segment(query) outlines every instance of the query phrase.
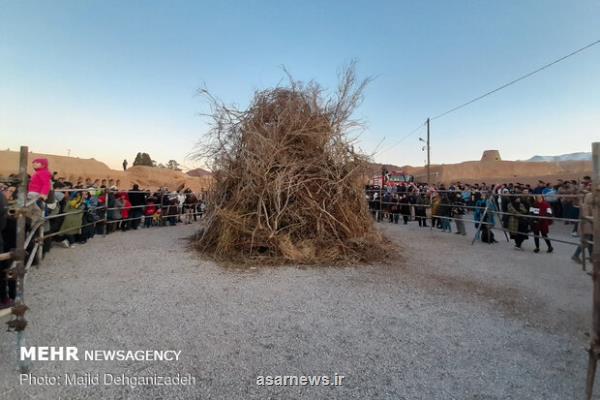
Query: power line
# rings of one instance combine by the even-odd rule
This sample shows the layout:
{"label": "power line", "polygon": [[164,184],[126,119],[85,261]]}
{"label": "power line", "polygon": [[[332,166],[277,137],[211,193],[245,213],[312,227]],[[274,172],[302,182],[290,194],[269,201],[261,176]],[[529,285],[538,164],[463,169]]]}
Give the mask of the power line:
{"label": "power line", "polygon": [[376,146],[373,151],[373,154],[377,154],[378,152],[379,147],[385,142],[386,138],[385,135]]}
{"label": "power line", "polygon": [[383,153],[389,150],[390,150],[398,145],[406,139],[411,136],[417,132],[425,126],[425,123],[421,123],[420,125],[404,136],[396,142],[390,146],[387,147],[373,154],[373,156],[377,155],[378,154]]}
{"label": "power line", "polygon": [[599,44],[600,40],[597,40],[564,56],[549,63],[533,71],[519,77],[499,87],[481,95],[465,103],[461,104],[442,113],[431,118],[431,120],[435,120],[469,105],[490,95],[516,83],[552,66],[595,45]]}

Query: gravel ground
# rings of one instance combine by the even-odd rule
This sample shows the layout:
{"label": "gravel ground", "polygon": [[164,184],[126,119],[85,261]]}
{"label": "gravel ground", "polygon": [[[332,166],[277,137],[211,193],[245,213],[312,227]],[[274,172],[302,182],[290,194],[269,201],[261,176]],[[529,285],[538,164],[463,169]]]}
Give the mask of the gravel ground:
{"label": "gravel ground", "polygon": [[[77,346],[81,351],[100,349],[173,349],[182,351],[179,362],[139,361],[34,361],[32,371],[35,376],[85,372],[139,375],[189,373],[197,378],[194,386],[42,386],[20,385],[16,370],[14,333],[0,332],[0,399],[293,399],[571,399],[583,397],[587,362],[587,333],[591,320],[591,278],[569,260],[571,248],[557,243],[555,255],[531,253],[532,241],[526,243],[530,251],[515,251],[507,243],[471,245],[468,238],[435,230],[385,224],[380,226],[402,249],[398,259],[385,265],[308,268],[288,267],[248,269],[225,268],[203,260],[186,248],[185,237],[193,233],[194,226],[167,227],[113,234],[72,249],[53,249],[40,269],[32,272],[27,281],[28,320],[27,344],[42,346]],[[342,386],[257,386],[258,375],[335,375],[345,375]],[[565,239],[568,227],[558,227]]]}

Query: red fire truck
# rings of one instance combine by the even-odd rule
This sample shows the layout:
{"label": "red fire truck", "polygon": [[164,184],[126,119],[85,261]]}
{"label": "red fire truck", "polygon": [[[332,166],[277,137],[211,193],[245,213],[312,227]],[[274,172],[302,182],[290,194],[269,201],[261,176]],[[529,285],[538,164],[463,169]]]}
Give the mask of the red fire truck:
{"label": "red fire truck", "polygon": [[[414,176],[406,174],[402,171],[385,171],[383,176],[384,178],[384,187],[394,187],[409,183],[414,182]],[[381,185],[382,175],[374,175],[368,184],[379,187]]]}

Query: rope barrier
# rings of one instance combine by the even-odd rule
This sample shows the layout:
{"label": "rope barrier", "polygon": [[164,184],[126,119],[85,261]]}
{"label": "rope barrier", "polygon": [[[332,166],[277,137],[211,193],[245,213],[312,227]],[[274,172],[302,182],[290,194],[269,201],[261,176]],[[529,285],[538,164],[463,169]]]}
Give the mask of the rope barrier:
{"label": "rope barrier", "polygon": [[[532,192],[526,193],[500,193],[488,191],[475,191],[453,190],[424,189],[418,189],[417,187],[418,193],[413,190],[411,194],[439,193],[446,194],[446,193],[457,194],[461,194],[467,192],[471,193],[472,197],[478,194],[484,194],[487,196],[512,197],[535,197],[537,196],[557,198],[581,198],[583,194],[560,194],[556,193],[550,194],[536,194]],[[410,195],[412,191],[399,192],[396,190],[387,190],[383,189],[384,193],[395,194],[401,195],[406,194]],[[365,193],[375,193],[379,194],[380,190],[378,189],[366,189]]]}
{"label": "rope barrier", "polygon": [[[491,212],[495,214],[529,218],[534,219],[544,219],[560,221],[567,222],[579,222],[581,219],[568,218],[554,217],[538,216],[527,214],[518,214],[492,210]],[[433,204],[420,204],[416,203],[396,202],[378,202],[378,204],[396,205],[414,207],[433,208]],[[451,203],[437,203],[438,206],[445,206],[455,208],[463,208],[484,210],[486,207],[481,206],[477,206],[459,205]]]}
{"label": "rope barrier", "polygon": [[[525,235],[531,237],[543,239],[547,239],[551,241],[572,245],[579,246],[580,242],[567,241],[553,237],[549,236],[543,237],[545,236],[537,235],[528,232],[514,231],[509,230],[502,227],[498,227],[488,222],[473,219],[457,218],[448,216],[436,215],[431,215],[431,217],[415,216],[415,218],[431,219],[434,218],[442,220],[442,219],[446,219],[455,221],[457,220],[461,221],[465,223],[473,223],[485,225],[490,229],[514,234],[518,234]],[[393,213],[387,213],[393,215],[407,216],[411,217],[413,214]],[[370,210],[373,211],[379,211],[377,210]]]}

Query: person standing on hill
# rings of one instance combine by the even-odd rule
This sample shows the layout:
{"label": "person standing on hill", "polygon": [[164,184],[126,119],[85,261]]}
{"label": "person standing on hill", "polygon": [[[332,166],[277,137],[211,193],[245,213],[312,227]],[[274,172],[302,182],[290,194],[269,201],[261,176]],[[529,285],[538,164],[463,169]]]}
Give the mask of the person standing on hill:
{"label": "person standing on hill", "polygon": [[123,170],[126,171],[128,163],[126,159],[124,159],[122,164],[123,166]]}

